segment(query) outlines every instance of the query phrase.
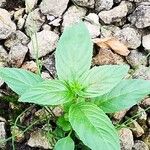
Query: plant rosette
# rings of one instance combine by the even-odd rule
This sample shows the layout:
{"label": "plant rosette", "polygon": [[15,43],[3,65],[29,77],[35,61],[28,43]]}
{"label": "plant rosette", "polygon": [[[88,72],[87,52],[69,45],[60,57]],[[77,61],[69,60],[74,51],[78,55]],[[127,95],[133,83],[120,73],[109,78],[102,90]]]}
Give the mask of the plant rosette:
{"label": "plant rosette", "polygon": [[[118,135],[116,130],[109,118],[105,113],[112,113],[129,108],[139,102],[146,95],[150,94],[150,81],[134,79],[125,79],[126,74],[128,73],[129,67],[125,65],[105,65],[91,68],[91,64],[93,51],[93,46],[91,38],[88,31],[83,22],[78,23],[65,29],[58,43],[55,55],[56,67],[58,78],[54,80],[44,80],[38,75],[22,69],[12,68],[0,68],[0,76],[7,84],[10,88],[20,96],[19,101],[24,102],[33,103],[44,106],[50,106],[61,105],[64,109],[65,114],[58,119],[57,124],[69,133],[71,131],[76,132],[75,136],[81,140],[88,147],[93,150],[120,150],[120,144]],[[69,135],[58,140],[54,148],[56,150],[73,150],[75,146],[70,134],[67,134]]]}

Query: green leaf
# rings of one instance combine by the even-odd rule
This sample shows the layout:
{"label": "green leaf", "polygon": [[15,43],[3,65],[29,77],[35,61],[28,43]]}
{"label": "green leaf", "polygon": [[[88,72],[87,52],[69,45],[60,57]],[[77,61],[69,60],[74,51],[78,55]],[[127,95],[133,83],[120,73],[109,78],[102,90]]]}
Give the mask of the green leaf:
{"label": "green leaf", "polygon": [[90,69],[92,57],[93,47],[90,35],[89,34],[88,30],[82,21],[81,23],[76,24],[71,27],[66,28],[63,33],[59,40],[55,55],[56,61],[56,68],[59,79],[67,80],[72,81],[76,80],[85,72]]}
{"label": "green leaf", "polygon": [[57,121],[57,125],[63,129],[65,131],[70,131],[71,129],[71,127],[70,122],[65,119],[64,116],[60,116],[62,117],[59,117]]}
{"label": "green leaf", "polygon": [[24,70],[25,69],[9,68],[0,68],[0,79],[1,77],[3,81],[4,80],[13,91],[20,95],[22,94],[31,87],[37,84],[38,83],[43,81],[43,80],[40,76],[28,71]]}
{"label": "green leaf", "polygon": [[127,73],[129,69],[130,68],[126,65],[105,65],[103,66],[95,67],[90,70],[83,76],[80,82],[81,82],[87,87],[85,91],[85,96],[90,97],[96,97],[104,94],[107,93],[118,84]]}
{"label": "green leaf", "polygon": [[139,102],[143,98],[147,95],[150,94],[150,81],[134,79],[132,80],[123,80],[110,92],[102,96],[98,97],[95,99],[95,103],[104,111],[108,113],[116,112],[121,110],[129,108]]}
{"label": "green leaf", "polygon": [[53,132],[53,135],[54,133],[55,137],[58,137],[63,138],[65,136],[65,132],[61,129],[63,128],[59,128],[57,125],[55,129]]}
{"label": "green leaf", "polygon": [[74,142],[70,137],[66,137],[61,139],[56,143],[56,144],[54,148],[54,150],[74,150],[75,145],[74,147]]}
{"label": "green leaf", "polygon": [[73,128],[79,137],[83,142],[86,145],[93,150],[120,150],[119,139],[116,131],[114,127],[109,119],[101,109],[94,104],[92,103],[87,103],[81,103],[75,104],[70,107],[69,116],[69,120]]}
{"label": "green leaf", "polygon": [[45,105],[57,105],[65,103],[71,100],[72,100],[72,95],[68,90],[65,85],[64,82],[57,80],[46,80],[31,88],[20,97],[19,101],[23,102],[36,103],[34,104]]}

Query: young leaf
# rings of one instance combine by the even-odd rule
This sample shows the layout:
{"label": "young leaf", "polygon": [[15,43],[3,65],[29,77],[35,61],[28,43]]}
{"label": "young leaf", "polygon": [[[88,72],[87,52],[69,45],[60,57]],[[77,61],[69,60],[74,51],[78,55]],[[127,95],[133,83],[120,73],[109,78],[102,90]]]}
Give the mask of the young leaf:
{"label": "young leaf", "polygon": [[95,99],[95,103],[105,112],[110,113],[119,111],[125,109],[129,108],[139,102],[145,96],[149,94],[150,94],[150,81],[134,79],[132,80],[123,80],[110,92],[102,96],[98,97]]}
{"label": "young leaf", "polygon": [[[72,81],[70,80],[75,80],[85,72],[90,69],[92,57],[92,50],[93,52],[92,46],[92,42],[88,31],[83,22],[79,22],[81,23],[76,24],[71,27],[66,28],[63,33],[59,40],[55,55],[56,61],[56,68],[59,79],[67,80]],[[63,67],[62,65],[63,63]]]}
{"label": "young leaf", "polygon": [[54,148],[54,150],[74,150],[75,145],[74,147],[74,142],[70,137],[66,137],[61,139],[56,143],[56,144]]}
{"label": "young leaf", "polygon": [[34,86],[27,91],[22,95],[21,96],[19,100],[21,102],[26,102],[33,103],[41,105],[57,105],[65,103],[71,100],[72,100],[72,96],[70,92],[67,89],[63,82],[62,82],[58,80],[48,80],[44,81],[35,86]]}
{"label": "young leaf", "polygon": [[86,145],[93,150],[120,150],[119,139],[116,131],[114,127],[109,119],[101,109],[94,104],[92,103],[87,103],[81,103],[75,104],[70,107],[69,116],[69,120],[73,128],[79,137],[83,142]]}
{"label": "young leaf", "polygon": [[40,76],[28,71],[24,70],[25,69],[9,68],[0,68],[0,79],[1,77],[3,81],[4,80],[13,91],[20,95],[22,94],[31,87],[37,84],[38,83],[43,81],[43,80]]}
{"label": "young leaf", "polygon": [[88,88],[85,91],[85,96],[90,97],[96,97],[104,94],[107,93],[119,83],[123,77],[127,74],[129,67],[125,65],[102,65],[104,66],[95,67],[90,70],[84,76],[81,80],[81,82]]}
{"label": "young leaf", "polygon": [[65,119],[64,116],[60,116],[62,117],[59,117],[57,121],[57,125],[63,129],[63,131],[67,131],[71,130],[71,127],[70,122]]}

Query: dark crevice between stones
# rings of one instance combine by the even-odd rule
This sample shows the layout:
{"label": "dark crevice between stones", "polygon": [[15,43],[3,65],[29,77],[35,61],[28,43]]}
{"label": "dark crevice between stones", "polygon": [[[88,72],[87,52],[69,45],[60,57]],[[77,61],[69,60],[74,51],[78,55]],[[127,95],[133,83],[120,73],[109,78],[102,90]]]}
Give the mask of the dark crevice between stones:
{"label": "dark crevice between stones", "polygon": [[5,9],[10,11],[16,9],[14,8],[25,7],[25,1],[23,0],[6,0],[6,4]]}
{"label": "dark crevice between stones", "polygon": [[144,49],[142,45],[142,43],[140,47],[139,46],[137,50],[143,54],[146,56],[144,57],[147,57],[146,67],[149,67],[150,63],[149,65],[149,61],[150,57],[148,52],[143,50]]}
{"label": "dark crevice between stones", "polygon": [[38,0],[37,5],[40,5],[42,1],[43,0]]}

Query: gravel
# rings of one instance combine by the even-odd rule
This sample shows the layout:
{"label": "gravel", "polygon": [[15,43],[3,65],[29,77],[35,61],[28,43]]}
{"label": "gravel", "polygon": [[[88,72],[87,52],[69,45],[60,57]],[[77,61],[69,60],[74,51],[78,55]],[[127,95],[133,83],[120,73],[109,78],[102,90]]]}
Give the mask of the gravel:
{"label": "gravel", "polygon": [[[26,2],[19,0],[0,0],[0,67],[14,67],[21,68],[37,73],[38,69],[36,63],[37,54],[36,50],[39,49],[38,56],[42,65],[42,77],[45,79],[51,79],[57,76],[55,65],[55,51],[58,40],[62,33],[64,28],[72,25],[77,22],[83,20],[90,34],[92,39],[99,38],[112,38],[119,41],[125,45],[130,53],[128,56],[122,56],[116,53],[111,48],[101,48],[95,45],[94,44],[92,66],[123,64],[130,65],[130,71],[127,77],[138,79],[150,80],[150,59],[149,55],[150,51],[150,0],[72,0],[26,0]],[[150,105],[150,99],[148,95],[142,102],[129,109],[114,113],[111,117],[113,123],[125,122],[128,118],[140,113],[141,114],[137,119],[132,122],[131,126],[120,129],[119,133],[120,137],[121,147],[122,150],[146,150],[150,149],[149,138],[150,140],[150,122],[149,111],[145,111]],[[52,148],[45,137],[43,139],[43,128],[41,125],[39,128],[34,131],[29,131],[29,137],[25,137],[26,143],[22,142],[23,143],[18,142],[21,146],[15,148],[18,149],[34,149],[35,147],[47,149]],[[6,115],[11,121],[10,107],[13,104],[0,101],[0,110],[3,110],[6,114],[0,111],[0,116]],[[0,138],[6,139],[6,131],[11,131],[8,125],[7,127],[5,121],[0,120]],[[10,92],[2,80],[0,78],[0,97],[6,92]],[[28,119],[27,124],[29,125],[31,119],[32,121],[34,116],[32,113],[36,112],[35,108],[31,113],[29,111],[27,117]],[[62,111],[58,108],[52,111],[58,116],[62,114]],[[5,146],[5,143],[0,145],[0,149]],[[19,126],[17,131],[21,131]],[[32,43],[31,38],[34,42],[34,46]],[[36,46],[36,41],[38,45],[38,49]],[[31,114],[31,118],[28,115]],[[3,107],[3,105],[8,107]]]}

